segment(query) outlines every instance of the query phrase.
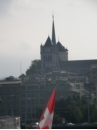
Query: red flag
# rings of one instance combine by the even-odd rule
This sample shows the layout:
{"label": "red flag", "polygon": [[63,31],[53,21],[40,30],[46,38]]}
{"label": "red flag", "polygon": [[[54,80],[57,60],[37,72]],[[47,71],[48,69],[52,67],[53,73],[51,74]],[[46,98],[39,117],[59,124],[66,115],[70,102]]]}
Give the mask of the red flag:
{"label": "red flag", "polygon": [[55,99],[56,89],[54,89],[46,104],[43,110],[41,117],[40,117],[38,129],[51,129],[52,125],[53,118],[54,112],[55,103]]}

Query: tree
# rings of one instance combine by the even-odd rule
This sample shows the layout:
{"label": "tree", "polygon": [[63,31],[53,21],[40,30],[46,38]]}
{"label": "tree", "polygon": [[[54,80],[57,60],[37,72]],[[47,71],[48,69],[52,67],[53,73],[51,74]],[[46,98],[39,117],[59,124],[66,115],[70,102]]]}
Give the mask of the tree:
{"label": "tree", "polygon": [[53,124],[57,124],[62,122],[62,118],[58,115],[55,114],[53,120]]}
{"label": "tree", "polygon": [[[88,102],[87,98],[83,96],[80,100],[79,96],[74,96],[72,97],[68,96],[67,99],[61,99],[57,101],[56,100],[55,107],[55,114],[59,115],[59,117],[64,118],[68,121],[67,122],[79,123],[88,122]],[[90,122],[97,122],[97,106],[95,104],[89,103],[90,115]]]}
{"label": "tree", "polygon": [[76,107],[75,110],[75,112],[77,116],[76,120],[77,122],[77,118],[81,120],[80,121],[82,120],[83,116],[83,115],[79,107]]}
{"label": "tree", "polygon": [[92,104],[89,105],[90,109],[90,121],[93,122],[97,122],[97,109],[96,105]]}
{"label": "tree", "polygon": [[30,66],[28,70],[27,68],[26,75],[29,76],[33,74],[38,74],[40,67],[40,60],[35,60],[31,62],[31,66]]}
{"label": "tree", "polygon": [[22,74],[18,77],[22,79],[26,77],[25,74]]}

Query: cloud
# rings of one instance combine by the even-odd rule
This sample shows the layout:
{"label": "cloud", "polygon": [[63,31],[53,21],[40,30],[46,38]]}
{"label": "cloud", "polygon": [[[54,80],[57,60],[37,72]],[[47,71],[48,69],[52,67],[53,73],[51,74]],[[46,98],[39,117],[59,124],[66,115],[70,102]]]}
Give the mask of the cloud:
{"label": "cloud", "polygon": [[12,1],[13,0],[0,0],[0,16],[6,14],[8,14]]}
{"label": "cloud", "polygon": [[85,0],[84,2],[88,7],[88,5],[91,6],[91,7],[96,9],[97,11],[97,0]]}
{"label": "cloud", "polygon": [[[18,75],[19,73],[18,69],[20,60],[22,61],[25,67],[24,66],[24,70],[25,72],[28,67],[29,69],[30,62],[35,59],[39,59],[40,55],[40,43],[44,44],[49,33],[50,36],[51,34],[52,22],[52,11],[54,11],[55,20],[55,24],[56,38],[59,36],[60,37],[60,41],[64,46],[68,48],[69,52],[69,60],[75,59],[94,58],[96,57],[96,46],[97,40],[96,36],[97,28],[97,16],[96,18],[97,11],[94,10],[94,5],[96,5],[97,1],[95,0],[0,0],[0,64],[2,64],[1,70],[0,71],[0,75],[8,74],[11,75]],[[13,69],[13,73],[9,73],[12,68],[16,69]],[[88,44],[88,48],[87,50],[87,46]],[[8,68],[5,66],[9,66]],[[80,49],[80,54],[79,52]],[[16,66],[17,63],[17,68]]]}
{"label": "cloud", "polygon": [[25,42],[21,42],[20,45],[21,50],[23,50],[27,51],[31,49],[31,48],[30,44],[29,44]]}

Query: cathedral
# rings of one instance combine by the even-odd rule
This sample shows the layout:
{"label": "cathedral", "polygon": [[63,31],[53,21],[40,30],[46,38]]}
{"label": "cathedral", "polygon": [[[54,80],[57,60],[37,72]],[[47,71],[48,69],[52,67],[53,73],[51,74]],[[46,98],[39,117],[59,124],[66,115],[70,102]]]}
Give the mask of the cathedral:
{"label": "cathedral", "polygon": [[44,45],[41,45],[40,50],[41,50],[40,55],[41,53],[41,74],[43,74],[54,71],[59,71],[60,69],[59,65],[59,61],[68,61],[68,51],[59,41],[56,43],[55,29],[54,24],[54,20],[53,18],[52,29],[52,39],[50,39],[49,35]]}
{"label": "cathedral", "polygon": [[68,61],[68,49],[65,48],[59,41],[56,43],[55,29],[54,24],[54,19],[53,17],[52,28],[52,40],[48,35],[48,37],[44,45],[41,44],[40,49],[41,60],[40,61],[40,65],[39,70],[41,67],[40,74],[43,75],[50,72],[57,71],[65,71],[75,73],[78,75],[87,75],[88,71],[89,72],[92,65],[96,65],[97,63],[97,59],[87,60],[76,60]]}

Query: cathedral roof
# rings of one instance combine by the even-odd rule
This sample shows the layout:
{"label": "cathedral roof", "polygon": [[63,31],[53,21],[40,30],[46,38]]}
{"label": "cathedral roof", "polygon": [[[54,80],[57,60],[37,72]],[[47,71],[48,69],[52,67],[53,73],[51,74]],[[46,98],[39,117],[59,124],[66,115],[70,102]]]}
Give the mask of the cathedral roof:
{"label": "cathedral roof", "polygon": [[[91,60],[79,60],[65,61],[59,61],[59,63],[61,71],[64,70],[66,70],[68,68],[76,68],[81,67],[79,68],[87,67],[85,68],[89,67],[89,69],[92,64],[97,64],[97,59],[93,59]],[[41,60],[39,60],[38,64],[39,68],[38,66],[39,69],[41,65]]]}
{"label": "cathedral roof", "polygon": [[97,60],[93,59],[95,60],[80,60],[66,61],[60,61],[60,67],[63,71],[65,67],[65,69],[68,68],[73,68],[74,67],[75,68],[80,67],[81,68],[86,67],[90,67],[91,64],[97,64]]}
{"label": "cathedral roof", "polygon": [[58,47],[58,51],[61,52],[67,51],[69,50],[65,49],[65,47],[58,41],[57,45]]}
{"label": "cathedral roof", "polygon": [[44,47],[52,47],[52,43],[50,38],[49,35],[45,43]]}

